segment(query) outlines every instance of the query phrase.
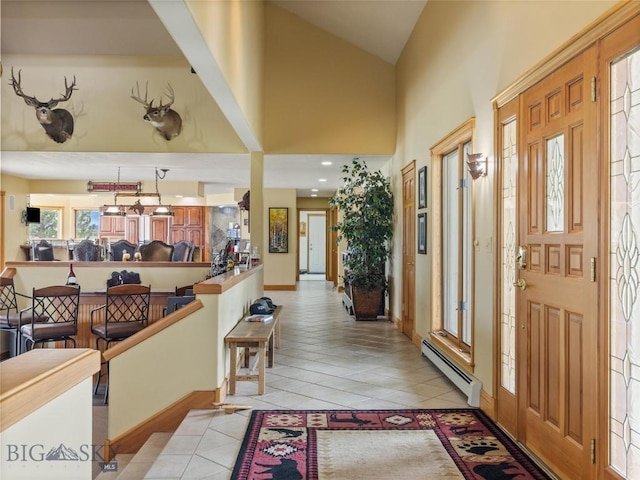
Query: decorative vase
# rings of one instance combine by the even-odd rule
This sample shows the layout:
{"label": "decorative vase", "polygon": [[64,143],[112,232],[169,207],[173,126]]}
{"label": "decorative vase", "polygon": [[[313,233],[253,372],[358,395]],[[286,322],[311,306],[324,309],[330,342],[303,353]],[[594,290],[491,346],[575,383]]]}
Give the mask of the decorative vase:
{"label": "decorative vase", "polygon": [[376,320],[378,316],[380,308],[381,300],[383,293],[383,289],[364,290],[357,287],[351,287],[351,297],[353,304],[353,309],[356,320]]}

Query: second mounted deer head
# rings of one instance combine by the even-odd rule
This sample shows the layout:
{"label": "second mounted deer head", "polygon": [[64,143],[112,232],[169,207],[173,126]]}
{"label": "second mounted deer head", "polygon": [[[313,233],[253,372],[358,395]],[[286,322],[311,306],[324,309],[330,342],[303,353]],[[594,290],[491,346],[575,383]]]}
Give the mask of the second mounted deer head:
{"label": "second mounted deer head", "polygon": [[136,84],[137,96],[132,88],[131,98],[142,104],[147,109],[143,119],[150,122],[163,137],[169,141],[180,134],[182,125],[182,120],[180,116],[177,112],[170,108],[175,99],[174,92],[170,84],[167,84],[168,88],[166,94],[170,101],[167,105],[163,105],[161,96],[159,106],[153,107],[153,98],[150,102],[147,100],[148,86],[148,81],[145,87],[144,99],[141,98],[138,82]]}
{"label": "second mounted deer head", "polygon": [[70,86],[65,76],[65,93],[59,98],[52,98],[46,102],[39,101],[36,97],[27,95],[22,91],[21,82],[21,70],[18,71],[18,76],[16,80],[12,67],[10,86],[11,84],[16,95],[22,97],[27,105],[35,108],[38,121],[43,127],[47,135],[57,143],[64,143],[72,136],[74,128],[74,119],[70,112],[61,108],[53,109],[59,102],[68,101],[75,89],[76,81],[75,75]]}

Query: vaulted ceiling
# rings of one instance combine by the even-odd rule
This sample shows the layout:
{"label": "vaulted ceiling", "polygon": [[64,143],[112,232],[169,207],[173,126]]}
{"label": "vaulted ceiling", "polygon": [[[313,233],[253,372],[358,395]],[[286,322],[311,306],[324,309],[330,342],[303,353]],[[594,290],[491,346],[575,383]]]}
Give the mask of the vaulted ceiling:
{"label": "vaulted ceiling", "polygon": [[[177,44],[147,0],[112,1],[100,0],[68,1],[50,0],[29,2],[4,0],[2,4],[1,55],[94,55],[183,57],[183,48]],[[24,177],[69,180],[96,179],[96,172],[101,172],[101,180],[110,179],[116,172],[104,171],[104,164],[126,163],[128,169],[123,169],[123,180],[152,180],[155,166],[172,169],[168,178],[174,181],[196,181],[205,183],[205,193],[221,193],[248,183],[249,155],[235,152],[169,153],[86,152],[24,151],[7,151],[3,144],[1,172]],[[392,64],[396,62],[426,2],[413,0],[311,0],[277,1],[272,3]],[[313,155],[303,152],[298,155],[266,155],[264,185],[269,188],[297,188],[299,196],[309,196],[312,187],[320,188],[320,195],[331,195],[340,182],[340,165],[350,161],[354,155]],[[363,156],[371,166],[379,166],[387,161],[389,157]],[[8,82],[10,65],[4,65],[3,81]],[[322,160],[334,162],[330,167],[320,165]],[[215,156],[215,170],[207,167]],[[327,178],[327,182],[318,186],[319,177]],[[66,36],[61,32],[74,32]]]}

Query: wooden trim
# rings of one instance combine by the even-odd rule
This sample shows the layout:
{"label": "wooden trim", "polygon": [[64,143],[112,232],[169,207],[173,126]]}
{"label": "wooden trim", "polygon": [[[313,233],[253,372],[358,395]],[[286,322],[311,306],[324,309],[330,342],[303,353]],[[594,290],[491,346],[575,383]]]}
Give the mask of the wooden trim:
{"label": "wooden trim", "polygon": [[[411,336],[407,335],[415,344],[417,335],[415,331],[416,325],[416,263],[418,254],[416,249],[417,229],[417,214],[419,209],[420,201],[415,202],[420,189],[416,158],[406,164],[401,170],[401,211],[401,215],[403,220],[401,228],[401,254],[402,264],[400,276],[403,285],[400,291],[401,301],[399,325],[399,330],[406,334],[411,329]],[[406,210],[411,210],[411,219],[405,221]],[[407,182],[412,182],[412,192],[407,191]],[[424,194],[428,197],[431,190],[428,186]],[[430,203],[425,196],[425,209]],[[417,344],[420,349],[421,337]],[[388,305],[393,305],[391,297]],[[426,169],[429,165],[421,167]]]}
{"label": "wooden trim", "polygon": [[394,325],[399,331],[402,331],[402,323],[401,319],[391,314],[391,313],[388,308],[385,308],[385,315]]}
{"label": "wooden trim", "polygon": [[264,285],[264,290],[281,291],[296,291],[297,289],[297,285],[293,284],[295,285]]}
{"label": "wooden trim", "polygon": [[[443,196],[442,181],[433,181],[442,177],[443,157],[457,149],[459,156],[458,160],[464,169],[465,164],[463,147],[465,143],[471,142],[472,152],[475,144],[475,117],[471,117],[452,131],[431,147],[430,152],[431,157],[432,179],[431,185],[433,191],[430,197],[432,201],[431,212],[432,232],[432,263],[431,267],[432,277],[439,280],[432,283],[431,298],[431,319],[429,327],[431,332],[444,330],[444,318],[442,301],[444,289],[442,278],[443,264]],[[435,342],[441,345],[454,359],[458,359],[469,369],[473,372],[475,333],[475,296],[474,294],[470,311],[471,344],[467,352],[458,352],[461,348],[466,350],[466,346],[461,337],[457,339],[457,344],[454,348],[450,341],[443,341],[442,337],[431,335]],[[472,289],[475,289],[475,249],[471,245],[472,267],[471,276]],[[471,215],[475,218],[474,202],[472,197]],[[472,226],[471,239],[475,238],[475,221]],[[462,275],[459,279],[458,289],[461,290]],[[461,197],[459,199],[459,208],[462,209]],[[462,216],[459,210],[458,216],[460,222]]]}
{"label": "wooden trim", "polygon": [[620,476],[618,473],[613,470],[612,470],[610,466],[606,466],[604,469],[604,480],[624,480],[624,477]]}
{"label": "wooden trim", "polygon": [[174,432],[186,416],[191,409],[212,409],[214,402],[218,401],[218,397],[216,391],[194,391],[175,402],[149,418],[113,439],[107,439],[105,442],[105,453],[121,454],[124,453],[136,453],[153,433],[158,432]]}
{"label": "wooden trim", "polygon": [[635,15],[640,14],[640,2],[634,1],[622,1],[571,38],[527,71],[523,75],[492,99],[497,107],[501,107],[569,61],[591,45],[617,28]]}
{"label": "wooden trim", "polygon": [[332,227],[338,223],[338,213],[337,206],[329,209],[328,215],[330,220],[329,222],[332,228],[329,236],[331,248],[330,252],[331,256],[331,260],[330,264],[331,268],[331,277],[330,279],[335,287],[339,287],[339,278],[338,269],[339,259],[338,261],[339,253],[339,248],[337,238],[337,231]]}
{"label": "wooden trim", "polygon": [[35,349],[1,363],[0,372],[0,432],[20,421],[55,398],[64,393],[84,380],[93,376],[100,368],[100,352],[90,349]]}
{"label": "wooden trim", "polygon": [[[430,148],[432,158],[433,156],[442,156],[445,154],[458,148],[459,144],[464,143],[468,141],[472,141],[472,148],[473,144],[475,128],[475,117],[472,117],[460,125],[438,142]],[[437,182],[432,182],[432,184]]]}
{"label": "wooden trim", "polygon": [[205,307],[201,301],[197,299],[176,310],[172,313],[156,321],[130,337],[117,343],[112,347],[103,352],[103,356],[106,362],[110,360],[141,343],[147,339],[168,328],[179,321],[185,318],[192,313]]}
{"label": "wooden trim", "polygon": [[421,349],[422,341],[423,339],[415,330],[410,333],[412,333],[411,338],[410,338],[413,344],[419,349]]}
{"label": "wooden trim", "polygon": [[489,416],[492,420],[496,421],[496,406],[494,397],[492,396],[483,388],[480,395],[480,409]]}
{"label": "wooden trim", "polygon": [[610,239],[611,224],[610,205],[612,201],[610,186],[611,153],[609,147],[611,143],[611,109],[609,99],[611,88],[610,66],[621,55],[634,49],[640,42],[640,13],[621,26],[620,30],[603,39],[600,46],[599,61],[599,114],[601,118],[599,125],[600,143],[597,150],[602,160],[599,164],[600,169],[597,173],[600,179],[598,186],[601,197],[599,214],[601,218],[600,224],[602,240],[599,245],[598,274],[599,288],[598,286],[599,304],[598,315],[600,320],[598,326],[598,364],[599,400],[597,429],[598,433],[596,458],[601,467],[601,476],[608,480],[624,478],[610,467],[610,417],[611,399],[609,377],[610,379],[610,344],[611,340],[610,329],[611,290],[608,279],[611,274]]}
{"label": "wooden trim", "polygon": [[430,341],[434,344],[451,359],[461,366],[464,369],[471,374],[473,374],[474,368],[471,357],[468,353],[459,350],[457,346],[453,345],[444,338],[431,332],[430,337]]}
{"label": "wooden trim", "polygon": [[518,411],[514,394],[513,402],[509,402],[509,397],[502,396],[501,377],[502,359],[501,355],[502,335],[501,325],[502,295],[505,279],[502,274],[503,231],[502,227],[503,217],[503,203],[502,199],[503,187],[504,160],[502,147],[504,125],[512,121],[516,121],[516,146],[520,146],[518,141],[520,128],[519,105],[519,99],[517,98],[498,108],[494,102],[494,149],[495,153],[493,210],[494,214],[494,253],[493,272],[494,276],[493,315],[493,327],[492,338],[493,380],[492,385],[494,409],[494,421],[500,419],[502,428],[506,430],[514,437],[518,437],[516,415],[513,416],[514,421],[510,422],[504,418],[504,412],[512,409]]}
{"label": "wooden trim", "polygon": [[0,273],[0,277],[5,278],[13,279],[18,271],[14,268],[11,268],[7,267]]}
{"label": "wooden trim", "polygon": [[[332,266],[333,250],[335,248],[335,242],[331,241],[332,234],[331,223],[331,209],[318,207],[309,208],[303,207],[297,207],[297,226],[296,228],[298,249],[300,244],[300,233],[299,228],[301,221],[301,212],[315,212],[313,214],[319,216],[319,212],[323,212],[327,227],[325,238],[325,277],[327,281],[332,281],[333,273]],[[300,255],[297,255],[296,262],[296,281],[300,281]],[[308,254],[307,256],[307,271],[308,269]]]}
{"label": "wooden trim", "polygon": [[234,286],[240,283],[250,276],[263,269],[263,264],[258,265],[247,269],[236,270],[230,271],[216,276],[194,285],[194,294],[220,294],[231,289]]}

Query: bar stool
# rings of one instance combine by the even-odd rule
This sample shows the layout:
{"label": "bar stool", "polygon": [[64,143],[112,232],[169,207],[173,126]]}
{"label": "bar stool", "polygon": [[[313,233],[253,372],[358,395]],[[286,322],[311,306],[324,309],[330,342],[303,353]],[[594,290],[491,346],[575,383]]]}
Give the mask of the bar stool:
{"label": "bar stool", "polygon": [[[100,343],[103,342],[106,350],[111,343],[123,340],[137,333],[146,327],[148,323],[151,285],[131,284],[123,284],[107,288],[105,304],[91,310],[90,315],[90,325],[91,331],[96,337],[96,349],[100,351]],[[108,362],[104,362],[106,366],[107,385],[105,391],[104,403],[107,403],[108,395],[108,380],[109,366]],[[97,393],[102,375],[102,368],[98,374],[94,395]]]}
{"label": "bar stool", "polygon": [[63,341],[66,349],[68,340],[75,347],[76,343],[73,337],[77,335],[77,328],[80,294],[80,286],[60,285],[33,289],[32,306],[26,309],[21,310],[19,319],[20,333],[31,345],[31,349],[38,343],[42,344],[53,341]]}
{"label": "bar stool", "polygon": [[[14,283],[12,277],[0,277],[0,278],[0,330],[11,331],[14,335],[15,348],[14,355],[19,355],[20,335],[20,319],[21,315],[18,304],[18,297],[31,300],[30,296],[16,292]],[[30,312],[23,312],[22,317],[24,322],[31,321]],[[37,317],[36,321],[41,322],[46,321],[48,317]]]}

